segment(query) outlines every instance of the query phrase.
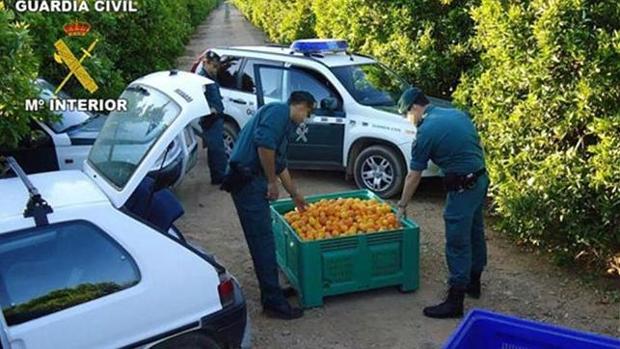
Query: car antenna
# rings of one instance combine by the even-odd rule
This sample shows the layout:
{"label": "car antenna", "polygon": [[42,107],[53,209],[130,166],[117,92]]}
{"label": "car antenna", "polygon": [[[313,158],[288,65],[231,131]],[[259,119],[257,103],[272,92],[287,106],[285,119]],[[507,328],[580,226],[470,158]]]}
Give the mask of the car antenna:
{"label": "car antenna", "polygon": [[13,157],[7,157],[6,161],[12,170],[27,188],[29,195],[29,200],[24,211],[24,218],[32,217],[34,218],[36,226],[41,226],[49,224],[47,217],[48,214],[54,211],[42,197],[36,188],[29,180],[27,175]]}

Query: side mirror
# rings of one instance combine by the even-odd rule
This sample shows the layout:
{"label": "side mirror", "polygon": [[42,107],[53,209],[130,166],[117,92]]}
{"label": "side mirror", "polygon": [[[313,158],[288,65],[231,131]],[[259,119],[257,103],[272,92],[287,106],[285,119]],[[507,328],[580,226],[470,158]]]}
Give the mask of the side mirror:
{"label": "side mirror", "polygon": [[333,97],[326,97],[320,101],[320,109],[321,109],[332,112],[338,110],[338,104],[339,104],[337,99]]}

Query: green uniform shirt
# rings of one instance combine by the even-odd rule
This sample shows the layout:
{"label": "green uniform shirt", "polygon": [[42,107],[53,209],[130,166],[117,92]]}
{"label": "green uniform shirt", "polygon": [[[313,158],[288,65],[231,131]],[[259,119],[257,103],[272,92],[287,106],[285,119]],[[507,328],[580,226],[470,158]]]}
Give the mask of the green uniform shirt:
{"label": "green uniform shirt", "polygon": [[274,102],[263,106],[256,113],[248,122],[241,131],[232,151],[230,159],[231,162],[237,162],[242,165],[258,171],[261,169],[260,160],[258,154],[258,148],[261,147],[276,151],[276,174],[282,172],[287,166],[287,152],[289,136],[292,131],[296,126],[290,118],[290,109],[287,103]]}
{"label": "green uniform shirt", "polygon": [[463,175],[477,171],[485,166],[484,157],[478,133],[473,123],[468,115],[460,110],[449,108],[442,108],[431,105],[427,108],[424,119],[418,127],[416,138],[412,146],[412,155],[410,165],[410,170],[421,171],[427,168],[427,164],[430,159],[445,173],[452,173]]}

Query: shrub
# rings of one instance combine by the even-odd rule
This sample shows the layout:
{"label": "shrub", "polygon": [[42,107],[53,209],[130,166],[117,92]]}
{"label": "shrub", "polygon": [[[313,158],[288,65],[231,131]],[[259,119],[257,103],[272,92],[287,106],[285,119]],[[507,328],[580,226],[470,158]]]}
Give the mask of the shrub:
{"label": "shrub", "polygon": [[[22,137],[30,135],[30,125],[31,119],[36,118],[42,120],[52,118],[51,114],[42,112],[24,112],[26,99],[36,98],[38,94],[32,83],[33,79],[37,77],[38,63],[34,57],[29,34],[28,25],[22,22],[15,21],[14,15],[11,11],[0,9],[0,146],[15,147]],[[20,63],[16,67],[16,62]]]}
{"label": "shrub", "polygon": [[468,40],[472,33],[472,22],[468,14],[468,8],[476,1],[470,0],[453,0],[415,2],[407,1],[347,0],[297,0],[293,1],[235,0],[236,4],[249,20],[264,30],[272,41],[287,44],[296,39],[318,36],[324,38],[330,37],[346,39],[354,51],[372,55],[400,73],[413,83],[423,88],[430,94],[436,96],[449,97],[457,84],[461,73],[471,67],[475,61],[476,54],[469,49]]}
{"label": "shrub", "polygon": [[494,184],[491,190],[501,229],[526,242],[556,252],[560,260],[567,261],[577,256],[588,261],[604,262],[620,250],[620,108],[620,33],[618,29],[619,9],[614,1],[567,0],[563,1],[512,1],[485,0],[472,11],[477,33],[473,41],[482,54],[479,66],[466,74],[455,95],[457,102],[469,108],[481,130],[487,153],[488,167]]}

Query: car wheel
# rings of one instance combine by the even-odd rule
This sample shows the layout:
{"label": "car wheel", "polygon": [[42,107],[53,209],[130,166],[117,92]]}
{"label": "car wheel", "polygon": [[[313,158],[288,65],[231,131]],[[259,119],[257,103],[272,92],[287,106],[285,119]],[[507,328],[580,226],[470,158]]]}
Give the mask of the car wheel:
{"label": "car wheel", "polygon": [[229,159],[231,154],[235,143],[238,136],[239,130],[235,124],[231,122],[227,121],[224,124],[224,141],[226,154]]}
{"label": "car wheel", "polygon": [[222,349],[222,347],[214,340],[203,334],[199,333],[189,333],[171,339],[158,344],[151,348],[156,349],[176,349],[180,348],[187,349]]}
{"label": "car wheel", "polygon": [[402,160],[398,153],[391,148],[381,145],[374,145],[363,150],[357,157],[354,164],[354,175],[356,184],[359,188],[371,190],[382,198],[389,198],[394,196],[401,191],[403,184],[406,170]]}

